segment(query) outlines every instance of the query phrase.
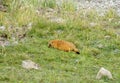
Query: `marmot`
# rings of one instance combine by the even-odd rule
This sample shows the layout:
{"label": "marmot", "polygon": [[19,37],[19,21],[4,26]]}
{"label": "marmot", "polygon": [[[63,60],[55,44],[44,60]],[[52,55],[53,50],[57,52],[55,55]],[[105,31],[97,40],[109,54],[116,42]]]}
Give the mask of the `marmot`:
{"label": "marmot", "polygon": [[74,44],[70,42],[62,40],[56,39],[57,40],[53,40],[49,41],[48,47],[52,47],[57,49],[62,50],[66,52],[68,52],[72,51],[78,54],[80,54],[80,53]]}

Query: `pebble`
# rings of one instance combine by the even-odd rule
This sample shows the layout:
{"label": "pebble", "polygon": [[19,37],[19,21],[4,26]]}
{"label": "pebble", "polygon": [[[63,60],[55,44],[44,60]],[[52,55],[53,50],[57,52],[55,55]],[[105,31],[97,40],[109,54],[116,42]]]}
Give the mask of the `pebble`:
{"label": "pebble", "polygon": [[5,26],[0,26],[0,30],[4,31],[5,30]]}
{"label": "pebble", "polygon": [[107,36],[106,34],[105,39],[110,39],[112,37],[108,35]]}
{"label": "pebble", "polygon": [[98,44],[97,47],[101,49],[104,47],[102,44]]}
{"label": "pebble", "polygon": [[22,62],[22,67],[26,69],[39,69],[41,67],[37,66],[39,65],[34,62],[30,60],[25,60],[23,61]]}
{"label": "pebble", "polygon": [[97,74],[96,79],[100,79],[105,76],[109,78],[107,79],[113,79],[112,75],[110,71],[102,67],[101,67],[98,73]]}

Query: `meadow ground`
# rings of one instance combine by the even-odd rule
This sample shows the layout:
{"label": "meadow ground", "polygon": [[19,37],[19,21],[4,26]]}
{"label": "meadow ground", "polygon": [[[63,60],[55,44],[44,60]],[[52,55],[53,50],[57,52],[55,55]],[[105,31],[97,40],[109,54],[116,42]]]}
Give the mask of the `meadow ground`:
{"label": "meadow ground", "polygon": [[[120,28],[120,16],[117,15],[115,11],[111,9],[106,12],[104,16],[100,16],[95,10],[86,10],[76,11],[73,3],[69,3],[63,4],[60,8],[56,6],[54,0],[48,0],[48,3],[44,0],[40,3],[37,2],[37,0],[24,0],[18,1],[14,0],[11,2],[7,2],[8,7],[7,8],[8,12],[0,12],[0,25],[6,27],[6,31],[0,31],[0,35],[4,33],[8,35],[8,40],[12,42],[12,35],[14,31],[9,30],[9,26],[11,26],[15,29],[17,27],[22,27],[27,24],[32,23],[32,28],[26,32],[26,36],[22,40],[18,40],[18,36],[15,36],[15,40],[19,43],[16,45],[11,45],[4,47],[0,46],[0,83],[120,83],[120,56],[120,32],[119,34]],[[74,43],[80,51],[79,55],[72,52],[66,52],[51,48],[48,48],[48,42],[53,39],[61,39],[69,41]],[[21,65],[22,61],[27,59],[31,60],[35,62],[40,65],[41,69],[39,70],[33,70],[35,69],[28,70],[24,69]],[[103,67],[111,71],[113,76],[113,80],[109,80],[108,78],[103,78],[99,80],[96,80],[97,73],[101,67]],[[64,19],[64,22],[60,23],[51,21],[51,17],[55,17],[59,17]],[[46,10],[52,7],[52,14]],[[40,7],[40,10],[36,12]]]}

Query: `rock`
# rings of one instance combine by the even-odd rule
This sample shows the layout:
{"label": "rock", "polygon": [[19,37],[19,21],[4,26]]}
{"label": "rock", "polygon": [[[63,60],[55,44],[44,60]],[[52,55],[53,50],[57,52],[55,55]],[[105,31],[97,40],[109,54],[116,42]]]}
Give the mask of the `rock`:
{"label": "rock", "polygon": [[61,23],[65,23],[65,20],[63,18],[57,17],[51,17],[49,20],[52,22]]}
{"label": "rock", "polygon": [[4,47],[4,45],[3,41],[0,41],[0,46]]}
{"label": "rock", "polygon": [[4,31],[5,30],[5,26],[0,26],[0,30]]}
{"label": "rock", "polygon": [[103,45],[102,44],[98,44],[97,47],[101,49],[103,48]]}
{"label": "rock", "polygon": [[90,25],[91,27],[95,27],[97,24],[98,23],[91,22]]}
{"label": "rock", "polygon": [[6,40],[4,41],[0,40],[0,46],[5,47],[6,46],[10,46],[10,42]]}
{"label": "rock", "polygon": [[5,41],[4,44],[4,46],[10,46],[10,42],[9,41]]}
{"label": "rock", "polygon": [[30,60],[25,60],[23,61],[22,62],[22,67],[26,69],[40,69],[40,67],[38,66],[39,65],[34,62]]}
{"label": "rock", "polygon": [[106,69],[102,67],[97,74],[96,79],[100,79],[105,76],[109,78],[109,79],[113,79],[111,72]]}
{"label": "rock", "polygon": [[46,12],[58,13],[57,12],[57,11],[51,8],[49,8],[45,10],[47,11]]}
{"label": "rock", "polygon": [[77,59],[76,58],[75,63],[79,63],[81,61]]}
{"label": "rock", "polygon": [[28,30],[31,30],[32,29],[32,25],[34,25],[30,22],[27,26]]}
{"label": "rock", "polygon": [[115,53],[113,54],[119,54],[120,52],[120,50],[119,49],[115,49],[113,52]]}
{"label": "rock", "polygon": [[105,39],[110,39],[112,37],[108,35],[107,36],[106,34]]}
{"label": "rock", "polygon": [[8,10],[5,8],[6,7],[0,4],[0,11],[5,12]]}
{"label": "rock", "polygon": [[13,41],[15,42],[12,42],[13,47],[14,45],[18,45],[18,41]]}

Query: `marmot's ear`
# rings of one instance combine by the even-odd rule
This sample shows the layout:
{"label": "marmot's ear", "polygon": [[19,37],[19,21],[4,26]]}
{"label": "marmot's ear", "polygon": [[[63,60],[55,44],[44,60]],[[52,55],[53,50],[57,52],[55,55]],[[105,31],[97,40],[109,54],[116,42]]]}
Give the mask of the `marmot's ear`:
{"label": "marmot's ear", "polygon": [[76,52],[76,54],[80,54],[80,52]]}

